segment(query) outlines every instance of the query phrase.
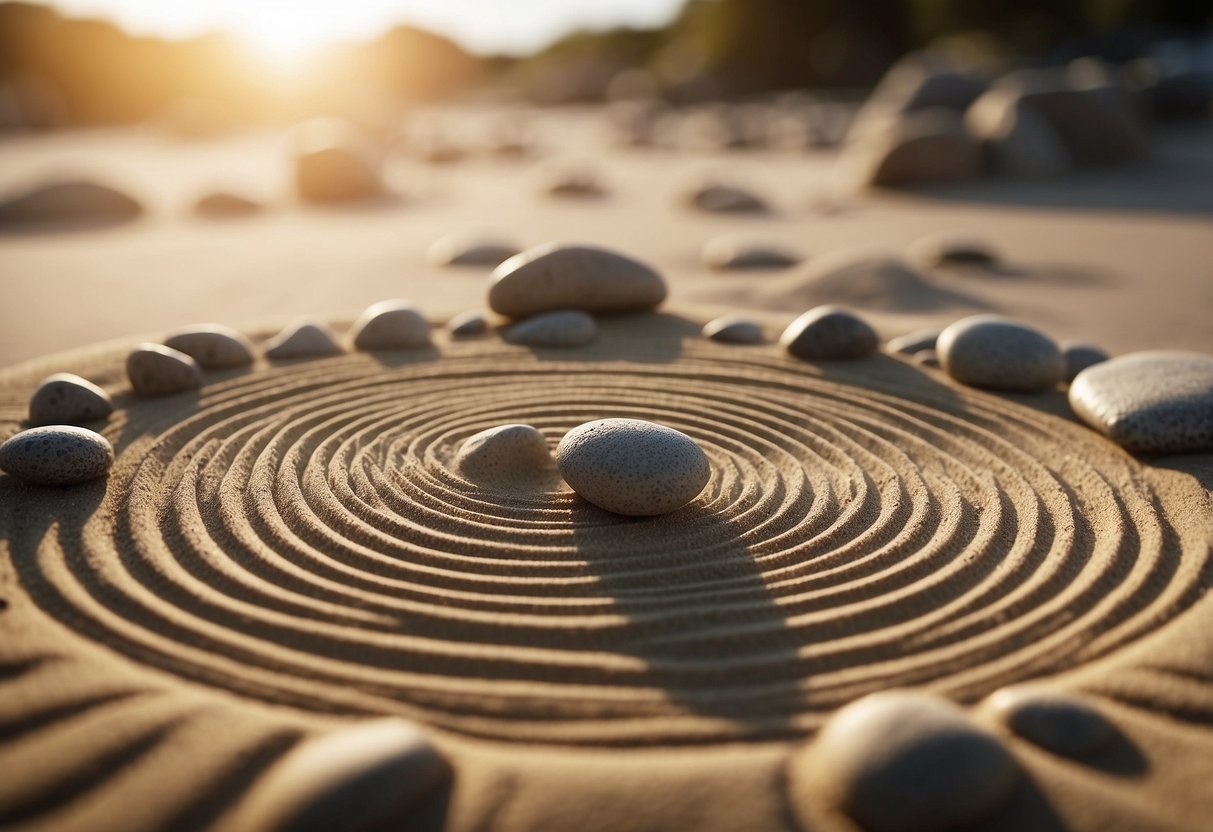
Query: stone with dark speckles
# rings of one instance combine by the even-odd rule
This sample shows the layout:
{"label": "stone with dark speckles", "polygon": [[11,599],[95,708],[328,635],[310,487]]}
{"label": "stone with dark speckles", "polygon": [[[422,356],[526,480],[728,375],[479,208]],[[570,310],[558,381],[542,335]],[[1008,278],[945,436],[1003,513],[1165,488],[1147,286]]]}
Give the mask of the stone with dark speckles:
{"label": "stone with dark speckles", "polygon": [[404,349],[424,346],[430,343],[430,325],[424,315],[411,301],[399,299],[378,302],[367,308],[354,323],[350,331],[350,338],[355,348],[362,351]]}
{"label": "stone with dark speckles", "polygon": [[1097,346],[1085,343],[1067,342],[1061,345],[1062,353],[1065,364],[1064,380],[1071,383],[1080,372],[1090,367],[1108,360],[1110,356],[1106,351]]}
{"label": "stone with dark speckles", "polygon": [[1116,735],[1115,729],[1095,707],[1064,692],[1029,686],[1001,689],[988,698],[984,706],[995,718],[1017,735],[1049,751],[1066,757],[1079,758],[1098,751],[1109,744]]}
{"label": "stone with dark speckles", "polygon": [[577,310],[560,310],[536,315],[509,328],[505,336],[510,343],[536,347],[577,347],[590,343],[596,336],[597,326],[592,316]]}
{"label": "stone with dark speckles", "polygon": [[692,438],[672,428],[641,420],[629,419],[604,419],[583,424],[569,431],[558,445],[555,456],[559,473],[578,495],[601,508],[621,515],[648,516],[664,514],[685,506],[701,492],[712,474],[707,455]]}
{"label": "stone with dark speckles", "polygon": [[148,398],[167,396],[201,388],[203,381],[202,372],[196,361],[187,354],[160,344],[145,343],[140,345],[127,356],[126,371],[134,393],[138,396]]}
{"label": "stone with dark speckles", "polygon": [[113,404],[109,396],[103,389],[81,377],[70,373],[56,373],[44,379],[32,397],[29,406],[29,421],[32,426],[55,425],[73,425],[107,418],[113,411]]}
{"label": "stone with dark speckles", "polygon": [[204,369],[220,369],[247,366],[253,362],[253,348],[248,339],[236,330],[217,324],[206,324],[179,331],[164,340],[164,345],[190,356]]}
{"label": "stone with dark speckles", "polygon": [[522,479],[553,468],[554,461],[543,434],[532,426],[524,424],[508,424],[484,430],[466,439],[455,456],[454,465],[459,473],[473,481],[492,482]]}
{"label": "stone with dark speckles", "polygon": [[878,336],[869,324],[853,312],[838,306],[826,305],[813,308],[801,315],[786,328],[780,339],[780,344],[793,356],[808,360],[849,360],[863,358],[874,352],[878,344]]}
{"label": "stone with dark speckles", "polygon": [[277,360],[286,359],[327,357],[340,354],[344,351],[327,325],[313,322],[300,322],[287,327],[267,343],[265,353],[268,358]]}
{"label": "stone with dark speckles", "polygon": [[588,245],[550,244],[528,250],[500,264],[491,275],[488,304],[493,311],[511,318],[525,318],[543,312],[564,309],[575,309],[592,313],[606,313],[649,310],[660,304],[668,293],[662,277],[649,266],[620,253]]}
{"label": "stone with dark speckles", "polygon": [[764,333],[761,325],[752,319],[742,316],[725,316],[710,321],[703,328],[702,333],[705,337],[718,342],[736,344],[758,344],[764,341]]}
{"label": "stone with dark speckles", "polygon": [[1213,355],[1179,351],[1144,351],[1116,357],[1080,372],[1069,388],[1069,403],[1074,412],[1084,421],[1130,451],[1166,453],[1213,451]]}
{"label": "stone with dark speckles", "polygon": [[96,432],[79,427],[64,425],[53,425],[33,428],[16,434],[0,445],[0,469],[12,476],[35,485],[62,486],[85,482],[106,475],[114,460],[113,448],[108,440]]}
{"label": "stone with dark speckles", "polygon": [[921,832],[965,828],[993,815],[1010,797],[1019,779],[1018,765],[999,739],[970,720],[964,710],[944,699],[921,691],[889,691],[866,696],[837,711],[830,719],[811,748],[825,792],[867,832]]}
{"label": "stone with dark speckles", "polygon": [[1032,327],[997,315],[974,315],[947,326],[940,335],[936,347],[942,367],[949,376],[963,384],[997,390],[1031,392],[1052,389],[1062,380],[1065,362],[1054,340]]}
{"label": "stone with dark speckles", "polygon": [[460,338],[472,337],[485,334],[488,329],[488,321],[485,315],[478,310],[470,310],[452,317],[448,323],[448,330],[453,337]]}

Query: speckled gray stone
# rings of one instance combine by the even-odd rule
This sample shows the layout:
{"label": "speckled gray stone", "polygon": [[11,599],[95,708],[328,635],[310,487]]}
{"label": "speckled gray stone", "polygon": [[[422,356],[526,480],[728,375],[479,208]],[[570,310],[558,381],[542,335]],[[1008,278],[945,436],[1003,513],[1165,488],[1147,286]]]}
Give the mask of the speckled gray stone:
{"label": "speckled gray stone", "polygon": [[524,424],[510,424],[487,429],[470,437],[463,443],[454,460],[454,468],[470,480],[496,482],[523,478],[554,468],[554,461],[543,434],[532,426]]}
{"label": "speckled gray stone", "polygon": [[668,513],[686,505],[701,492],[712,474],[707,455],[692,438],[674,429],[642,420],[628,419],[604,419],[583,424],[568,432],[556,448],[556,463],[561,476],[578,495],[604,510],[630,516],[650,516]]}
{"label": "speckled gray stone", "polygon": [[876,350],[879,337],[869,324],[853,312],[837,306],[826,305],[813,308],[801,315],[786,328],[780,339],[780,343],[791,355],[808,360],[848,360],[866,357]]}
{"label": "speckled gray stone", "polygon": [[799,256],[775,245],[748,240],[732,235],[725,235],[711,240],[703,247],[702,260],[705,266],[712,269],[724,271],[739,270],[771,270],[788,268],[797,265],[800,261]]}
{"label": "speckled gray stone", "polygon": [[758,344],[763,342],[764,334],[762,326],[752,319],[742,316],[725,316],[710,321],[703,328],[702,333],[705,337],[718,342],[736,344]]}
{"label": "speckled gray stone", "polygon": [[1090,367],[1108,360],[1110,356],[1106,351],[1096,345],[1074,342],[1066,342],[1061,345],[1062,354],[1065,365],[1064,380],[1071,383],[1080,372]]}
{"label": "speckled gray stone", "polygon": [[29,406],[29,421],[32,426],[55,425],[73,425],[107,418],[113,411],[113,404],[109,396],[103,389],[81,377],[70,373],[56,373],[44,379],[32,397]]}
{"label": "speckled gray stone", "polygon": [[425,346],[430,343],[430,325],[422,312],[410,301],[402,299],[380,301],[367,308],[352,325],[349,335],[355,348],[362,351],[403,349]]}
{"label": "speckled gray stone", "polygon": [[186,354],[163,345],[146,343],[140,345],[127,356],[126,371],[133,390],[137,396],[150,398],[166,396],[201,388],[203,381],[202,371],[196,361]]}
{"label": "speckled gray stone", "polygon": [[592,316],[578,310],[558,310],[537,315],[512,326],[505,333],[506,340],[514,344],[537,347],[576,347],[585,345],[594,340],[598,328]]}
{"label": "speckled gray stone", "polygon": [[55,486],[69,485],[91,480],[106,475],[114,460],[114,452],[108,440],[99,434],[81,427],[62,425],[35,427],[14,435],[0,445],[0,469],[12,476],[32,484]]}
{"label": "speckled gray stone", "polygon": [[983,708],[1015,734],[1053,753],[1068,757],[1079,758],[1098,751],[1109,744],[1116,735],[1115,729],[1095,707],[1064,692],[1041,687],[1026,686],[1019,688],[1005,688],[994,693],[985,702]]}
{"label": "speckled gray stone", "polygon": [[266,343],[265,353],[267,357],[276,360],[302,358],[326,357],[340,354],[345,352],[327,325],[305,321],[290,325]]}
{"label": "speckled gray stone", "polygon": [[923,692],[889,691],[866,696],[834,713],[811,748],[826,792],[867,832],[927,832],[965,828],[992,815],[1010,798],[1020,776],[1016,762],[996,736],[973,723],[961,709],[947,700]]}
{"label": "speckled gray stone", "polygon": [[713,213],[747,214],[766,213],[770,210],[768,204],[759,196],[741,187],[718,183],[707,183],[692,189],[685,199],[691,207],[703,211]]}
{"label": "speckled gray stone", "polygon": [[933,267],[972,266],[988,268],[998,265],[1001,259],[997,251],[991,246],[978,239],[954,234],[932,235],[912,245],[910,250],[912,259],[923,265]]}
{"label": "speckled gray stone", "polygon": [[473,337],[485,334],[488,329],[488,321],[484,313],[478,310],[468,310],[451,318],[447,326],[452,337],[461,338]]}
{"label": "speckled gray stone", "polygon": [[940,335],[936,347],[942,367],[949,376],[967,385],[997,390],[1031,392],[1052,389],[1063,379],[1064,361],[1056,343],[1043,333],[1025,324],[995,315],[977,315],[965,318],[946,327]]}
{"label": "speckled gray stone", "polygon": [[469,233],[454,233],[436,240],[429,248],[427,256],[430,263],[437,266],[487,266],[494,267],[519,253],[519,248],[511,243],[501,240]]}
{"label": "speckled gray stone", "polygon": [[1116,357],[1080,372],[1069,388],[1069,405],[1081,419],[1127,449],[1136,452],[1180,453],[1213,450],[1213,355],[1176,351],[1146,351]]}
{"label": "speckled gray stone", "polygon": [[164,344],[169,347],[192,357],[203,369],[219,369],[246,366],[253,362],[253,347],[250,341],[236,330],[217,324],[206,324],[179,331],[165,339]]}
{"label": "speckled gray stone", "polygon": [[511,318],[525,318],[543,312],[561,309],[576,309],[593,313],[604,313],[649,310],[660,304],[667,296],[667,288],[661,276],[649,266],[620,253],[597,247],[581,245],[550,244],[528,250],[500,264],[491,276],[488,304],[493,311]]}
{"label": "speckled gray stone", "polygon": [[910,355],[926,350],[934,350],[941,330],[937,328],[924,328],[892,339],[886,343],[886,350],[891,353]]}
{"label": "speckled gray stone", "polygon": [[400,719],[370,719],[299,744],[252,785],[246,798],[223,826],[233,832],[316,832],[327,830],[414,829],[414,814],[427,802],[426,797],[445,787],[450,780],[451,768],[438,749],[417,726]]}

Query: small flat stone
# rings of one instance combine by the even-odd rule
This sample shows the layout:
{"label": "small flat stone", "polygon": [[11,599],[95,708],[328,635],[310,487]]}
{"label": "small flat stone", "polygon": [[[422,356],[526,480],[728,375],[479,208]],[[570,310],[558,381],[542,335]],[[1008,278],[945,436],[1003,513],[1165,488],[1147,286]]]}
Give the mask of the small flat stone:
{"label": "small flat stone", "polygon": [[1168,453],[1196,452],[1213,450],[1213,356],[1199,353],[1175,351],[1145,351],[1116,357],[1080,372],[1069,388],[1069,403],[1074,412],[1084,421],[1130,451]]}
{"label": "small flat stone", "polygon": [[1108,360],[1110,357],[1106,351],[1097,346],[1085,343],[1067,342],[1061,345],[1062,353],[1065,364],[1065,381],[1069,383],[1083,370]]}
{"label": "small flat stone", "polygon": [[977,315],[965,318],[948,326],[939,336],[937,350],[942,367],[949,376],[963,384],[996,390],[1030,392],[1052,389],[1061,381],[1064,371],[1064,363],[1060,350],[1054,341],[1033,327],[995,315]]}
{"label": "small flat stone", "polygon": [[569,431],[558,445],[555,457],[559,473],[578,495],[597,506],[613,513],[634,516],[654,516],[674,511],[695,499],[710,479],[711,468],[706,454],[692,438],[674,429],[646,421],[631,419],[604,419],[583,424]]}
{"label": "small flat stone", "polygon": [[223,219],[243,217],[255,214],[262,210],[262,205],[256,201],[238,194],[222,191],[206,193],[197,199],[193,206],[194,213],[201,217],[208,219]]}
{"label": "small flat stone", "polygon": [[79,376],[68,373],[56,373],[44,379],[32,397],[29,406],[29,421],[32,426],[57,425],[73,425],[107,418],[113,411],[113,404],[109,395],[102,388]]}
{"label": "small flat stone", "polygon": [[988,698],[984,707],[1010,730],[1021,737],[1053,753],[1072,758],[1080,758],[1098,751],[1109,744],[1116,735],[1116,730],[1095,707],[1063,692],[1039,687],[1025,686],[1020,688],[1007,688],[997,691]]}
{"label": "small flat stone", "polygon": [[711,240],[703,247],[702,258],[704,265],[709,268],[722,271],[741,270],[774,270],[788,268],[796,265],[801,261],[798,256],[775,245],[751,241],[731,235],[725,235]]}
{"label": "small flat stone", "polygon": [[868,695],[834,713],[812,747],[818,776],[824,780],[825,791],[867,832],[925,832],[964,828],[990,817],[1010,798],[1019,778],[1018,764],[995,735],[974,724],[962,709],[946,700],[920,691],[891,691]]}
{"label": "small flat stone", "polygon": [[295,184],[298,195],[304,202],[323,203],[335,203],[364,200],[382,196],[385,192],[375,156],[353,125],[333,119],[320,119],[300,125],[295,131],[296,155],[294,161]]}
{"label": "small flat stone", "polygon": [[826,305],[816,307],[802,314],[787,327],[780,338],[780,343],[791,355],[808,360],[847,360],[863,358],[874,352],[878,345],[878,336],[868,323],[850,311],[837,306]]}
{"label": "small flat stone", "polygon": [[351,341],[356,349],[365,351],[403,349],[425,346],[430,343],[430,325],[424,315],[410,300],[397,299],[378,302],[367,308],[352,325],[350,332]]}
{"label": "small flat stone", "polygon": [[277,360],[300,358],[327,357],[340,354],[344,352],[330,328],[323,324],[308,322],[300,322],[287,327],[267,343],[265,353],[268,358]]}
{"label": "small flat stone", "polygon": [[446,787],[451,775],[449,764],[419,728],[401,719],[376,719],[308,741],[293,750],[254,784],[249,795],[225,826],[236,832],[321,832],[325,830],[365,830],[383,828],[412,829],[411,818],[428,797]]}
{"label": "small flat stone", "polygon": [[925,328],[891,339],[886,345],[886,350],[891,353],[910,355],[926,350],[934,350],[941,330],[937,328]]}
{"label": "small flat stone", "polygon": [[494,312],[512,318],[525,318],[543,312],[561,309],[576,309],[592,313],[606,313],[649,310],[660,304],[667,296],[665,281],[651,267],[620,253],[588,245],[550,244],[528,250],[500,264],[493,272],[488,297],[488,305]]}
{"label": "small flat stone", "polygon": [[167,396],[201,388],[203,381],[202,372],[197,362],[187,354],[160,344],[143,343],[128,355],[125,369],[133,391],[137,396],[150,398]]}
{"label": "small flat stone", "polygon": [[708,183],[692,190],[685,199],[691,207],[703,211],[713,213],[748,214],[768,213],[770,209],[766,201],[754,193],[738,186],[714,183]]}
{"label": "small flat stone", "polygon": [[911,257],[917,262],[930,267],[973,266],[987,268],[997,266],[1001,259],[996,250],[991,246],[977,239],[960,235],[946,234],[931,236],[920,240],[911,247]]}
{"label": "small flat stone", "polygon": [[485,315],[478,310],[470,310],[453,316],[448,323],[448,330],[453,337],[460,338],[474,337],[485,334],[488,330],[488,321]]}
{"label": "small flat stone", "polygon": [[427,253],[427,258],[434,266],[484,266],[495,267],[519,253],[519,247],[504,240],[464,233],[449,234],[437,240],[431,245]]}
{"label": "small flat stone", "polygon": [[36,485],[61,486],[84,482],[106,475],[114,460],[113,448],[105,437],[86,428],[64,425],[55,425],[32,428],[14,435],[0,445],[0,469],[14,477]]}
{"label": "small flat stone", "polygon": [[454,460],[455,470],[473,481],[496,482],[524,479],[554,468],[554,461],[543,434],[532,426],[523,424],[510,424],[487,429],[471,436],[463,443]]}
{"label": "small flat stone", "polygon": [[250,341],[236,330],[217,324],[207,324],[178,331],[164,340],[164,345],[192,357],[204,369],[217,369],[247,366],[253,362],[253,347]]}
{"label": "small flat stone", "polygon": [[576,199],[594,199],[605,195],[606,189],[591,171],[573,169],[552,171],[543,174],[541,188],[543,192],[551,196]]}
{"label": "small flat stone", "polygon": [[506,340],[514,344],[537,347],[578,347],[589,343],[596,337],[597,325],[591,316],[578,310],[558,310],[537,315],[512,326],[506,333]]}
{"label": "small flat stone", "polygon": [[758,344],[763,342],[764,334],[762,326],[753,320],[742,316],[725,316],[710,321],[703,328],[702,333],[705,337],[718,342],[736,344]]}

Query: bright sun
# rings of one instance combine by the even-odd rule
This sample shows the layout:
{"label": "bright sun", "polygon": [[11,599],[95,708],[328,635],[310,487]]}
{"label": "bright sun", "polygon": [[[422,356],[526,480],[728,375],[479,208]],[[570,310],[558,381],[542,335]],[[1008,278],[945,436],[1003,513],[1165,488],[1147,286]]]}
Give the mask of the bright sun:
{"label": "bright sun", "polygon": [[265,16],[250,15],[234,27],[236,35],[256,58],[270,68],[280,70],[293,70],[301,68],[309,58],[333,42],[332,32],[321,24],[315,17],[283,15]]}

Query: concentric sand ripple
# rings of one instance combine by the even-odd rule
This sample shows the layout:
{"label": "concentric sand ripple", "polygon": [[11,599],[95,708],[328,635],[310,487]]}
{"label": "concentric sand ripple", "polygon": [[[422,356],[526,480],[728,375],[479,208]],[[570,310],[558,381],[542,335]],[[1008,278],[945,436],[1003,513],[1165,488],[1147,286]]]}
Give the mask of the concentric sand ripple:
{"label": "concentric sand ripple", "polygon": [[[75,630],[145,664],[258,699],[329,712],[401,715],[487,737],[620,744],[802,734],[857,695],[896,686],[925,685],[969,701],[1010,682],[1071,668],[1156,628],[1197,598],[1208,550],[1186,551],[1133,460],[1081,428],[980,393],[945,387],[893,358],[830,366],[797,362],[771,348],[744,348],[653,334],[635,323],[607,325],[592,349],[536,353],[493,340],[444,344],[438,354],[349,355],[213,377],[199,396],[124,407],[105,429],[120,453],[103,500],[85,522],[13,531],[14,563],[34,601]],[[714,475],[696,502],[669,516],[641,520],[615,517],[587,505],[554,479],[515,491],[483,489],[454,473],[450,461],[463,439],[494,424],[534,424],[552,443],[580,422],[606,417],[642,417],[694,436],[709,455]]]}

